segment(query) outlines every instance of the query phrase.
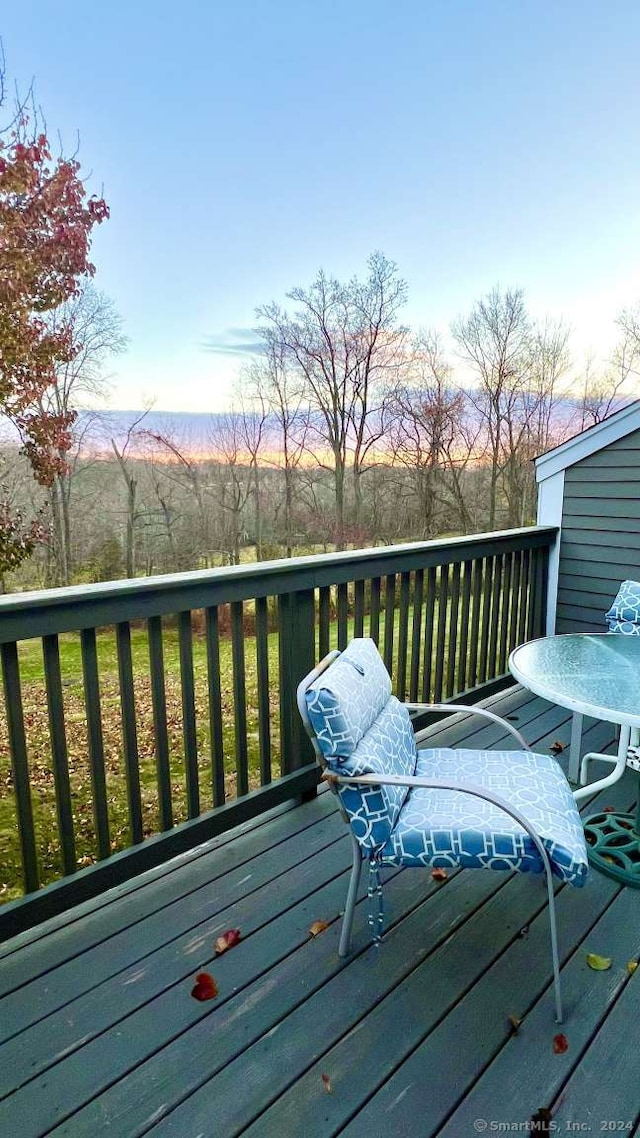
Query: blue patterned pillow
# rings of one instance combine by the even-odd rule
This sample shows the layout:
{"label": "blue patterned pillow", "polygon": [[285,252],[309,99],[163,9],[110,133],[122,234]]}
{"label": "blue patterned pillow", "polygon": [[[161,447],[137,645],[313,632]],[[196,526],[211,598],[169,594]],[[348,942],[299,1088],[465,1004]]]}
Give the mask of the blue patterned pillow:
{"label": "blue patterned pillow", "polygon": [[375,644],[371,638],[355,638],[336,661],[310,685],[305,694],[308,714],[321,751],[326,758],[337,757],[343,759],[351,755],[366,732],[386,705],[391,693],[391,681]]}
{"label": "blue patterned pillow", "polygon": [[629,635],[640,635],[640,582],[628,580],[622,583],[617,595],[605,617],[611,631]]}
{"label": "blue patterned pillow", "polygon": [[[417,753],[413,730],[407,709],[394,696],[390,696],[386,705],[374,723],[364,735],[351,755],[344,761],[334,760],[329,762],[329,768],[340,774],[381,774],[405,776],[414,774],[417,760]],[[349,816],[354,835],[363,847],[370,850],[382,847],[388,841],[409,791],[407,787],[393,786],[349,787],[341,785],[339,792],[342,803]]]}

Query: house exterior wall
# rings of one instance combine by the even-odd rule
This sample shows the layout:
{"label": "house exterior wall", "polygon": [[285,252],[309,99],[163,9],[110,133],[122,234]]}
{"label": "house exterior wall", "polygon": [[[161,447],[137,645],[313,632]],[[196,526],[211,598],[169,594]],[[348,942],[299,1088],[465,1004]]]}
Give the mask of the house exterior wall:
{"label": "house exterior wall", "polygon": [[636,430],[566,468],[564,475],[564,492],[561,523],[562,527],[558,570],[556,628],[557,633],[606,631],[604,616],[622,580],[629,578],[640,580],[640,430]]}

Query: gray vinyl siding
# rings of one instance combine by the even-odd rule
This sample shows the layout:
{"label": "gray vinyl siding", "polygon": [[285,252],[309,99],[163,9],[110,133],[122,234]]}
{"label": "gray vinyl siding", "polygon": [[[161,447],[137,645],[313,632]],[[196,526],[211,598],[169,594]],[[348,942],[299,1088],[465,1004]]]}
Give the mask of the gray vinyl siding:
{"label": "gray vinyl siding", "polygon": [[557,605],[556,631],[560,633],[605,631],[604,616],[622,580],[629,578],[640,580],[640,429],[567,468],[565,474]]}

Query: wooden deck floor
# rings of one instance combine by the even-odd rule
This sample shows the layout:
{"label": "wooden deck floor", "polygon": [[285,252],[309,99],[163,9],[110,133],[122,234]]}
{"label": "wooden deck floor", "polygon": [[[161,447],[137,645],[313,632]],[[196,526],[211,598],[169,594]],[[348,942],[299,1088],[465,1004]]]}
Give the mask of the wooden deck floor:
{"label": "wooden deck floor", "polygon": [[[640,952],[640,895],[593,871],[585,889],[560,888],[558,899],[568,1050],[556,1055],[544,886],[537,880],[490,872],[457,872],[439,884],[424,870],[388,873],[384,891],[388,930],[380,947],[370,945],[364,896],[357,910],[353,954],[345,963],[337,959],[338,916],[344,902],[350,857],[349,841],[331,795],[322,792],[314,802],[277,811],[261,823],[243,827],[3,946],[0,952],[0,1135],[26,1137],[45,1134],[225,1138],[241,1133],[270,1136],[451,1136],[524,1130],[539,1107],[551,1108],[556,1132],[634,1133],[640,1115],[640,972],[630,976],[625,965]],[[569,738],[568,714],[515,688],[490,701],[497,711],[513,717],[529,742],[542,751]],[[495,746],[501,739],[498,727],[472,729],[468,720],[435,728],[438,740]],[[636,792],[636,776],[629,774],[587,808],[631,808]],[[189,995],[197,971],[210,970],[220,988],[217,999],[200,1004]],[[243,932],[238,947],[213,960],[213,939],[235,926]],[[591,724],[585,742],[592,750],[612,745],[612,728]],[[597,973],[585,965],[588,950],[613,957],[611,970]],[[313,939],[307,931],[315,920],[328,920],[329,928]],[[522,1019],[517,1035],[510,1034],[508,1016]]]}

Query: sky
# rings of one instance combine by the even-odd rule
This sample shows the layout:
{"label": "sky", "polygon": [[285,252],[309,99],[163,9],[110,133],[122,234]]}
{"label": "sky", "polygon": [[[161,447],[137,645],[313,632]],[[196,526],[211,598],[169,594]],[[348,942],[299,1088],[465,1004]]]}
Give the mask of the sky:
{"label": "sky", "polygon": [[50,132],[69,152],[76,148],[91,191],[105,193],[112,216],[96,233],[92,251],[98,287],[110,295],[124,320],[129,350],[113,362],[112,407],[196,411],[221,410],[252,341],[256,308],[312,281],[320,267],[341,278],[365,273],[368,254],[379,249],[396,262],[410,289],[405,321],[443,331],[494,285],[524,288],[532,315],[562,317],[572,326],[576,366],[589,351],[604,359],[615,343],[615,317],[622,307],[640,302],[640,67],[640,3],[636,0],[217,0],[114,0],[92,5],[83,0],[0,0],[0,28],[9,79],[24,90],[32,80]]}

